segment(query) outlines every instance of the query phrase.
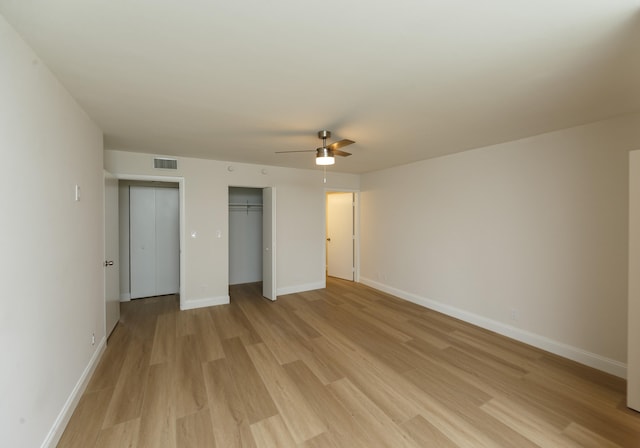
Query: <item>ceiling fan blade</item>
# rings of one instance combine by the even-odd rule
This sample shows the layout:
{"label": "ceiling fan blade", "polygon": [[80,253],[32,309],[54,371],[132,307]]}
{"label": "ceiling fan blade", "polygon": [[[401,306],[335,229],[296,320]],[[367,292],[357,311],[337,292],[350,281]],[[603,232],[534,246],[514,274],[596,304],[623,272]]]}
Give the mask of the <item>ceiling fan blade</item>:
{"label": "ceiling fan blade", "polygon": [[279,154],[280,153],[295,153],[310,152],[314,152],[317,150],[294,150],[292,151],[276,151],[275,153]]}
{"label": "ceiling fan blade", "polygon": [[332,152],[335,156],[339,156],[346,157],[352,155],[351,153],[340,150],[333,150]]}
{"label": "ceiling fan blade", "polygon": [[334,151],[342,147],[355,143],[354,141],[346,139],[345,139],[332,143],[326,147],[333,151]]}

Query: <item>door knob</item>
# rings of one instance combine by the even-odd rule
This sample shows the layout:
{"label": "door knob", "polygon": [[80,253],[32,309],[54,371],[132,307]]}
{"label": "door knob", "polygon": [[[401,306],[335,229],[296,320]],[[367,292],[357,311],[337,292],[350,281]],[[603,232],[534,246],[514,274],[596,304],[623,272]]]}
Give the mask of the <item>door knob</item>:
{"label": "door knob", "polygon": [[331,238],[329,238],[325,239],[329,242],[331,241]]}
{"label": "door knob", "polygon": [[114,264],[114,262],[110,260],[104,262],[104,266],[113,266]]}

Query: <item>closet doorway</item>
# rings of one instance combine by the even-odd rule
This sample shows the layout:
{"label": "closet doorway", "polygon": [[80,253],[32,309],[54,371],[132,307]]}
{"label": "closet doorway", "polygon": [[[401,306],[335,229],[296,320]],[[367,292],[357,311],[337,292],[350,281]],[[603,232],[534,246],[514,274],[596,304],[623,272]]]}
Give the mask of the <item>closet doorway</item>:
{"label": "closet doorway", "polygon": [[356,225],[356,202],[357,194],[353,192],[335,191],[328,191],[326,195],[326,275],[351,281],[356,281],[356,256],[357,252]]}
{"label": "closet doorway", "polygon": [[121,285],[125,286],[122,296],[124,300],[179,293],[180,287],[180,216],[179,187],[178,183],[164,182],[122,181],[120,182],[121,250],[128,263],[122,263],[121,276]]}
{"label": "closet doorway", "polygon": [[262,189],[255,188],[229,187],[229,284],[233,285],[258,282],[262,282],[262,230],[263,204]]}
{"label": "closet doorway", "polygon": [[275,190],[269,187],[265,188],[235,187],[229,186],[229,285],[263,282],[263,296],[271,300],[277,300],[275,268],[276,264],[275,225]]}

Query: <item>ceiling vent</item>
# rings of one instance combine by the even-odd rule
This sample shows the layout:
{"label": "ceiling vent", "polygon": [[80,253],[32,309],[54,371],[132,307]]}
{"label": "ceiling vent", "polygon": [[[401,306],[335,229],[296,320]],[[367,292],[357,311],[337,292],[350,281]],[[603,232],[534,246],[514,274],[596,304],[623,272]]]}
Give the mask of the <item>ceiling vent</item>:
{"label": "ceiling vent", "polygon": [[159,169],[169,169],[176,170],[177,168],[177,160],[175,159],[163,158],[154,158],[154,168]]}

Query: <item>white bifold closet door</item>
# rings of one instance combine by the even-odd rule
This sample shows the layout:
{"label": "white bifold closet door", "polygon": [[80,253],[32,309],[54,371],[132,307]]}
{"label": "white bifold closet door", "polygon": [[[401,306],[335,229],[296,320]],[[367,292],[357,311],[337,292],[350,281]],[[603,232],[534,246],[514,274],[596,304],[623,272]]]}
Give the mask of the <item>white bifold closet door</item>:
{"label": "white bifold closet door", "polygon": [[130,186],[130,283],[132,299],[152,296],[179,293],[179,190],[175,188],[159,188],[136,186]]}

